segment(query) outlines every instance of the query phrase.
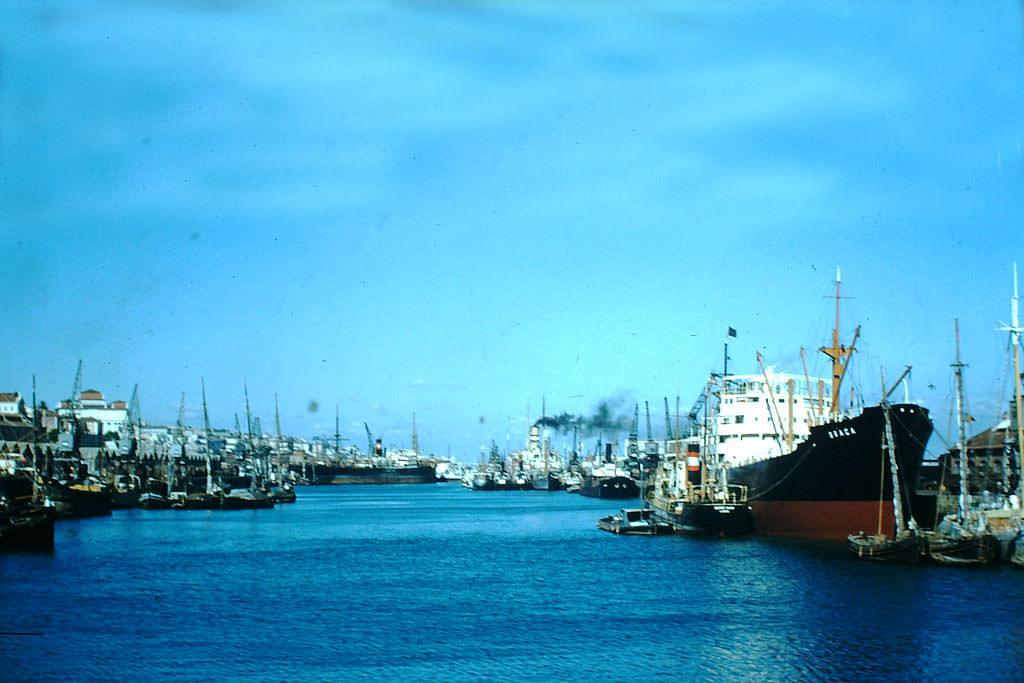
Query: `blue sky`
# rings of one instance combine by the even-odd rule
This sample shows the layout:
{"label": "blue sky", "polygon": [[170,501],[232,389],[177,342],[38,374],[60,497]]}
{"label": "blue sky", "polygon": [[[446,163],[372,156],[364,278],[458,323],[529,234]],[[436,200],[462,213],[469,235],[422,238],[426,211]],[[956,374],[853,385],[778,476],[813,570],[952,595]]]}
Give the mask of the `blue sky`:
{"label": "blue sky", "polygon": [[949,434],[954,318],[960,318],[969,403],[981,426],[994,420],[1005,384],[1006,333],[1013,262],[1021,257],[1024,35],[1020,4],[743,2],[166,2],[0,2],[0,233],[4,247],[0,390],[30,391],[35,372],[41,397],[52,403],[69,395],[78,359],[84,360],[84,384],[126,401],[137,382],[145,420],[173,423],[184,390],[192,424],[200,424],[199,379],[205,378],[213,424],[232,427],[245,383],[265,427],[273,424],[273,394],[279,394],[283,431],[307,437],[333,432],[337,405],[344,435],[361,446],[364,420],[389,443],[408,446],[413,412],[424,449],[473,461],[490,441],[517,446],[545,398],[548,411],[588,414],[604,399],[631,415],[633,402],[651,401],[654,426],[663,424],[663,396],[689,407],[709,370],[720,369],[724,331],[736,327],[731,370],[756,372],[755,350],[778,368],[800,373],[799,348],[807,348],[812,372],[827,372],[814,350],[829,339],[835,268],[844,270],[843,335],[863,325],[851,377],[869,400],[877,400],[880,366],[892,377],[912,364],[911,397],[932,409],[939,435]]}

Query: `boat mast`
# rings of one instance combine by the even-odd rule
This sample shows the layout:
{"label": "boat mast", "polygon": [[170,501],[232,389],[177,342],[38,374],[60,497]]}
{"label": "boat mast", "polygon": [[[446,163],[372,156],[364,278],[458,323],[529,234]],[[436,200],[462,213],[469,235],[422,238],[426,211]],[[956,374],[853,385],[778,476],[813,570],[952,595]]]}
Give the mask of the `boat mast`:
{"label": "boat mast", "polygon": [[275,476],[280,484],[283,479],[281,444],[281,431],[279,413],[279,407],[278,394],[275,392],[274,396],[275,400],[275,434],[274,457],[277,472]]}
{"label": "boat mast", "polygon": [[[728,327],[724,342],[722,383],[717,408],[715,412],[715,430],[718,431],[718,423],[721,406],[724,402],[727,391],[728,363],[729,357],[728,351],[729,337],[735,338],[738,334],[734,328]],[[720,452],[718,447],[719,439],[715,437],[714,469],[713,484],[719,492],[725,492],[727,488],[727,483]],[[705,454],[710,457],[710,453]]]}
{"label": "boat mast", "polygon": [[961,524],[965,521],[968,504],[967,460],[965,428],[965,419],[963,403],[963,365],[960,359],[960,343],[958,318],[955,323],[956,351],[956,360],[952,366],[955,372],[957,389],[956,400],[958,435],[957,447],[958,451],[959,492],[958,507],[958,518]]}
{"label": "boat mast", "polygon": [[418,441],[418,437],[416,427],[416,422],[415,413],[413,413],[412,418],[412,448],[418,460],[420,455],[420,451]]}
{"label": "boat mast", "polygon": [[1014,392],[1015,404],[1017,457],[1018,475],[1017,506],[1018,510],[1024,503],[1024,451],[1024,426],[1022,424],[1021,387],[1020,362],[1019,354],[1021,339],[1021,330],[1018,317],[1018,287],[1017,266],[1014,262],[1013,272],[1014,290],[1011,302],[1011,325],[1001,330],[1010,332],[1010,342],[1013,350],[1014,372]]}
{"label": "boat mast", "polygon": [[904,519],[901,489],[899,475],[899,470],[896,458],[886,388],[886,384],[883,369],[882,374],[882,389],[883,393],[882,404],[884,423],[883,442],[882,446],[888,457],[892,482],[894,516],[895,522],[894,539],[905,530],[914,528],[916,525],[912,523],[908,525]]}
{"label": "boat mast", "polygon": [[860,330],[859,326],[857,327],[850,347],[842,346],[839,341],[841,275],[840,268],[837,266],[836,277],[835,312],[835,326],[833,330],[831,347],[822,347],[818,350],[832,359],[832,389],[830,415],[833,420],[837,419],[839,414],[839,391],[843,379]]}
{"label": "boat mast", "polygon": [[[185,415],[185,393],[183,392],[180,401],[177,422],[177,433],[180,444],[180,454],[184,471],[183,490],[186,495],[188,494],[188,462],[186,452]],[[175,470],[177,470],[178,464],[175,460]],[[170,495],[170,487],[167,494]]]}
{"label": "boat mast", "polygon": [[210,427],[206,397],[205,392],[205,379],[201,378],[202,397],[204,424],[204,436],[206,444],[206,484],[205,493],[210,494],[212,491],[212,461],[210,453]]}

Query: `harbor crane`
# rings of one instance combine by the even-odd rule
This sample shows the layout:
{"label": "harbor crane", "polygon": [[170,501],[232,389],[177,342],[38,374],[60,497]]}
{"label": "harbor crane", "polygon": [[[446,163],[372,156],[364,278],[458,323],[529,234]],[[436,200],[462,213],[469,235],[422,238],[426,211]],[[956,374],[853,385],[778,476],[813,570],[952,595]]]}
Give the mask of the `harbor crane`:
{"label": "harbor crane", "polygon": [[673,430],[672,428],[668,401],[667,396],[664,397],[665,413],[665,426],[666,440],[670,440],[673,439]]}
{"label": "harbor crane", "polygon": [[81,407],[81,383],[83,367],[83,363],[81,359],[79,359],[71,395],[70,406],[72,409],[72,414],[77,417],[77,413]]}
{"label": "harbor crane", "polygon": [[696,434],[699,423],[699,419],[700,413],[706,404],[708,397],[708,390],[703,390],[696,399],[688,414],[687,419],[690,435]]}
{"label": "harbor crane", "polygon": [[649,402],[645,399],[646,423],[647,432],[646,437],[649,442],[652,437],[651,420]]}

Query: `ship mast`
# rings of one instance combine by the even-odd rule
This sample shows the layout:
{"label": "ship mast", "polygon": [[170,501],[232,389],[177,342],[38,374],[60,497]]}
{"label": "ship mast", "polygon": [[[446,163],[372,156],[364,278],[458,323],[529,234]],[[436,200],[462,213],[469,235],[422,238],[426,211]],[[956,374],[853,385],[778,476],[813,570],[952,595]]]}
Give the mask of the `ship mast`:
{"label": "ship mast", "polygon": [[420,451],[418,441],[418,437],[416,427],[416,422],[415,413],[413,413],[412,418],[412,448],[418,460],[420,455]]}
{"label": "ship mast", "polygon": [[206,484],[205,493],[208,494],[212,493],[212,463],[210,439],[210,425],[208,413],[208,409],[205,391],[205,380],[201,377],[202,403],[203,407],[204,429],[204,435],[206,446],[205,461],[206,459]]}
{"label": "ship mast", "polygon": [[968,504],[967,460],[965,428],[965,419],[963,403],[963,371],[964,365],[960,359],[960,347],[958,318],[955,322],[956,346],[956,360],[952,366],[955,372],[957,389],[956,400],[958,432],[958,464],[959,482],[958,517],[961,524],[965,522]]}
{"label": "ship mast", "polygon": [[835,326],[833,330],[831,347],[822,347],[818,350],[832,359],[832,387],[830,415],[833,420],[838,419],[839,409],[839,390],[856,343],[861,327],[856,328],[852,343],[849,347],[842,346],[839,340],[841,271],[837,266],[836,276],[835,313]]}
{"label": "ship mast", "polygon": [[1024,445],[1024,427],[1022,421],[1020,359],[1019,355],[1021,330],[1018,317],[1018,287],[1017,266],[1014,262],[1014,292],[1011,301],[1011,325],[1001,330],[1010,332],[1010,342],[1013,350],[1014,372],[1014,385],[1017,449],[1018,479],[1018,509],[1024,502],[1024,456],[1022,452]]}

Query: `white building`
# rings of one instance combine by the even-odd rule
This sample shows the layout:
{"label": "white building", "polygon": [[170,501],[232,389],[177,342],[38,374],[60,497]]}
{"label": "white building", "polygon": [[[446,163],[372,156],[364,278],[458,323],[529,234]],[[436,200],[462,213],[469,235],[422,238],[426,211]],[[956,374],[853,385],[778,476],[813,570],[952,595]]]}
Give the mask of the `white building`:
{"label": "white building", "polygon": [[[80,407],[76,412],[79,420],[95,420],[102,424],[104,434],[115,432],[120,433],[123,429],[127,418],[128,410],[124,401],[114,401],[107,404],[101,392],[91,389],[80,392]],[[60,413],[62,417],[71,417],[71,407],[68,401],[64,401],[61,405]]]}
{"label": "white building", "polygon": [[11,393],[0,393],[0,415],[8,417],[27,417],[25,410],[25,403],[19,392]]}

